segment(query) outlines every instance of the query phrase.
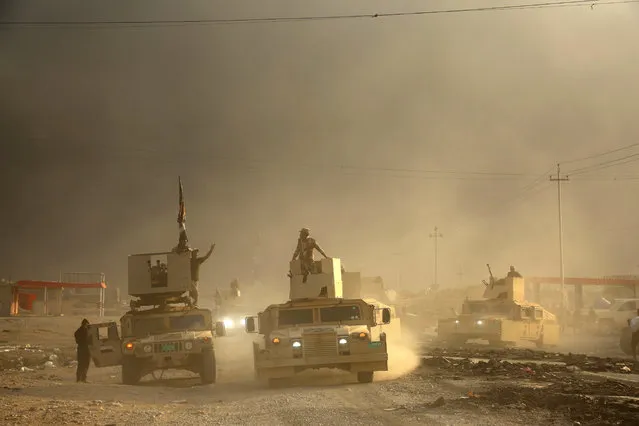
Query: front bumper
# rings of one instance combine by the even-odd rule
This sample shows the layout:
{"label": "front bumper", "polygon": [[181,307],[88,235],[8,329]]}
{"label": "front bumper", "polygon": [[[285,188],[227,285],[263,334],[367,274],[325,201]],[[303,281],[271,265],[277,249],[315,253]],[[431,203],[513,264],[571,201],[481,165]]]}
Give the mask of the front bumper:
{"label": "front bumper", "polygon": [[388,353],[368,353],[366,354],[344,355],[325,357],[289,358],[260,359],[256,360],[255,367],[258,369],[269,368],[294,367],[317,368],[331,368],[346,364],[365,363],[376,363],[380,362],[387,363],[388,357]]}

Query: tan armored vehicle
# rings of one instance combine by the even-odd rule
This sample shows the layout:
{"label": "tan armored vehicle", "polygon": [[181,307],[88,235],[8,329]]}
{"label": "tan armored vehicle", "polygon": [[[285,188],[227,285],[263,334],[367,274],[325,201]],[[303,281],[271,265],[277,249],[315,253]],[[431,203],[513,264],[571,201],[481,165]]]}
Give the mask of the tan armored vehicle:
{"label": "tan armored vehicle", "polygon": [[462,306],[462,313],[453,318],[439,320],[437,330],[439,339],[453,345],[461,345],[472,339],[479,339],[486,340],[492,345],[515,344],[520,341],[532,341],[539,347],[555,346],[559,341],[560,327],[555,316],[540,305],[524,301],[524,279],[520,277],[507,277],[496,281],[491,275],[490,283],[485,283],[484,300],[466,300]]}
{"label": "tan armored vehicle", "polygon": [[143,376],[158,370],[181,369],[199,374],[203,383],[210,384],[216,382],[216,362],[213,342],[216,333],[224,334],[224,323],[213,324],[211,310],[194,308],[189,298],[184,295],[190,284],[190,253],[164,252],[130,255],[128,265],[128,294],[139,299],[131,301],[131,310],[120,318],[120,332],[116,321],[89,325],[90,343],[90,353],[96,367],[122,365],[122,383],[127,384],[137,384]]}
{"label": "tan armored vehicle", "polygon": [[335,368],[356,373],[359,382],[371,382],[375,371],[388,371],[387,332],[392,333],[391,319],[392,313],[390,308],[372,299],[350,298],[344,297],[340,260],[336,258],[328,258],[314,262],[313,271],[304,282],[299,259],[291,262],[290,297],[289,302],[269,306],[256,317],[246,317],[246,332],[260,334],[253,345],[255,371],[258,379],[265,379],[272,383],[273,379],[286,378],[308,369]]}

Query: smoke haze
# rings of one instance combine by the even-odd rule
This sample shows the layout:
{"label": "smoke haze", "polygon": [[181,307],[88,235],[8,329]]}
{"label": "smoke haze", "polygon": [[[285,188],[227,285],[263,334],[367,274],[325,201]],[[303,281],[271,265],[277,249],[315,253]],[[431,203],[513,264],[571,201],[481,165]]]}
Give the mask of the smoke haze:
{"label": "smoke haze", "polygon": [[[0,276],[18,279],[54,279],[62,271],[104,271],[112,284],[125,285],[127,254],[172,248],[177,242],[177,174],[183,177],[190,242],[204,249],[217,242],[216,253],[202,268],[201,280],[225,286],[233,277],[249,280],[257,257],[261,278],[270,285],[286,286],[286,273],[299,228],[306,226],[328,254],[342,258],[346,268],[384,277],[388,283],[419,290],[430,285],[434,272],[432,229],[439,226],[439,279],[441,286],[456,285],[460,268],[467,283],[479,283],[489,262],[499,276],[513,263],[525,275],[558,275],[557,193],[548,176],[557,162],[577,159],[638,141],[636,98],[639,93],[639,5],[623,5],[369,19],[238,25],[185,25],[146,27],[66,28],[0,27],[0,165],[4,190],[1,214]],[[629,236],[636,227],[636,163],[577,175],[563,186],[565,257],[567,276],[635,273],[638,243]],[[183,1],[140,1],[136,3],[58,0],[49,1],[2,2],[3,21],[201,19],[344,14],[486,6],[507,3],[492,1],[310,1]],[[526,174],[524,176],[418,172],[413,169]],[[565,172],[610,159],[604,158],[566,164]],[[635,153],[626,150],[609,158]],[[539,178],[532,191],[523,191]]]}

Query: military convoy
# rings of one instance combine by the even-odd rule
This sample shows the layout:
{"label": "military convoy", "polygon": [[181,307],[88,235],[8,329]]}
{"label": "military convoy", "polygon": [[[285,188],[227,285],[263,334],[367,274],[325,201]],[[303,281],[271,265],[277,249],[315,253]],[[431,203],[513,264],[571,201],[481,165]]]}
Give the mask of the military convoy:
{"label": "military convoy", "polygon": [[533,342],[539,347],[551,347],[558,344],[560,332],[560,327],[555,316],[540,305],[524,301],[524,279],[520,277],[510,276],[496,281],[491,273],[490,283],[485,282],[484,300],[466,300],[462,306],[462,313],[452,318],[442,319],[438,321],[437,331],[439,340],[443,341],[451,345],[462,345],[472,339],[479,339],[486,340],[492,345],[500,345],[515,344],[520,341],[528,341]]}
{"label": "military convoy", "polygon": [[[373,299],[362,299],[355,295],[353,285],[344,287],[340,258],[326,258],[319,261],[314,261],[311,274],[304,276],[299,258],[290,262],[290,300],[285,303],[270,305],[256,316],[247,317],[245,329],[249,333],[260,333],[253,344],[255,374],[259,380],[266,380],[271,384],[278,379],[288,378],[309,369],[335,368],[355,373],[359,382],[372,382],[375,371],[388,371],[388,352],[387,343],[390,337],[399,333],[399,321],[391,321],[393,316],[391,308]],[[350,276],[350,282],[356,282],[356,277]]]}
{"label": "military convoy", "polygon": [[216,382],[216,364],[214,342],[216,335],[224,335],[224,324],[220,322],[213,324],[211,310],[195,308],[186,294],[190,284],[190,253],[163,252],[131,255],[128,262],[128,294],[138,299],[131,302],[131,309],[120,318],[120,331],[116,322],[109,322],[89,325],[90,353],[96,367],[122,366],[122,383],[131,385],[137,384],[143,376],[158,370],[178,369],[191,371],[200,375],[202,383],[208,384]]}

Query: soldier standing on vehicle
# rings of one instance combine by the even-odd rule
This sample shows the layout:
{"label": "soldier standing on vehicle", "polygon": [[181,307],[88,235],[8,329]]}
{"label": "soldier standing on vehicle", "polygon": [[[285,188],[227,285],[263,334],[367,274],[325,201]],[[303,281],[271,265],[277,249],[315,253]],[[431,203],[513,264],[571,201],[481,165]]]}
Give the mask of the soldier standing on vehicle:
{"label": "soldier standing on vehicle", "polygon": [[198,257],[199,249],[194,249],[191,253],[191,280],[190,297],[192,298],[194,307],[198,305],[198,291],[199,273],[200,265],[206,261],[211,255],[215,247],[215,244],[212,244],[209,250],[206,255],[202,257]]}
{"label": "soldier standing on vehicle", "polygon": [[88,370],[90,363],[89,340],[88,328],[89,322],[87,319],[83,319],[80,326],[76,331],[74,335],[77,346],[77,360],[76,381],[86,383]]}
{"label": "soldier standing on vehicle", "polygon": [[639,344],[639,308],[637,311],[637,316],[632,319],[628,321],[632,333],[631,342],[631,347],[633,358],[636,363],[637,359],[637,347]]}
{"label": "soldier standing on vehicle", "polygon": [[510,266],[510,269],[507,275],[507,277],[513,277],[522,278],[522,275],[518,272],[516,271],[514,266]]}
{"label": "soldier standing on vehicle", "polygon": [[241,296],[239,281],[236,277],[230,284],[231,292],[231,297],[233,298],[237,298]]}
{"label": "soldier standing on vehicle", "polygon": [[307,275],[312,272],[314,259],[314,250],[316,250],[326,258],[329,258],[313,238],[310,237],[310,231],[307,227],[300,230],[300,235],[298,240],[296,249],[291,260],[296,260],[299,256],[301,263],[304,278],[303,282],[306,282]]}

